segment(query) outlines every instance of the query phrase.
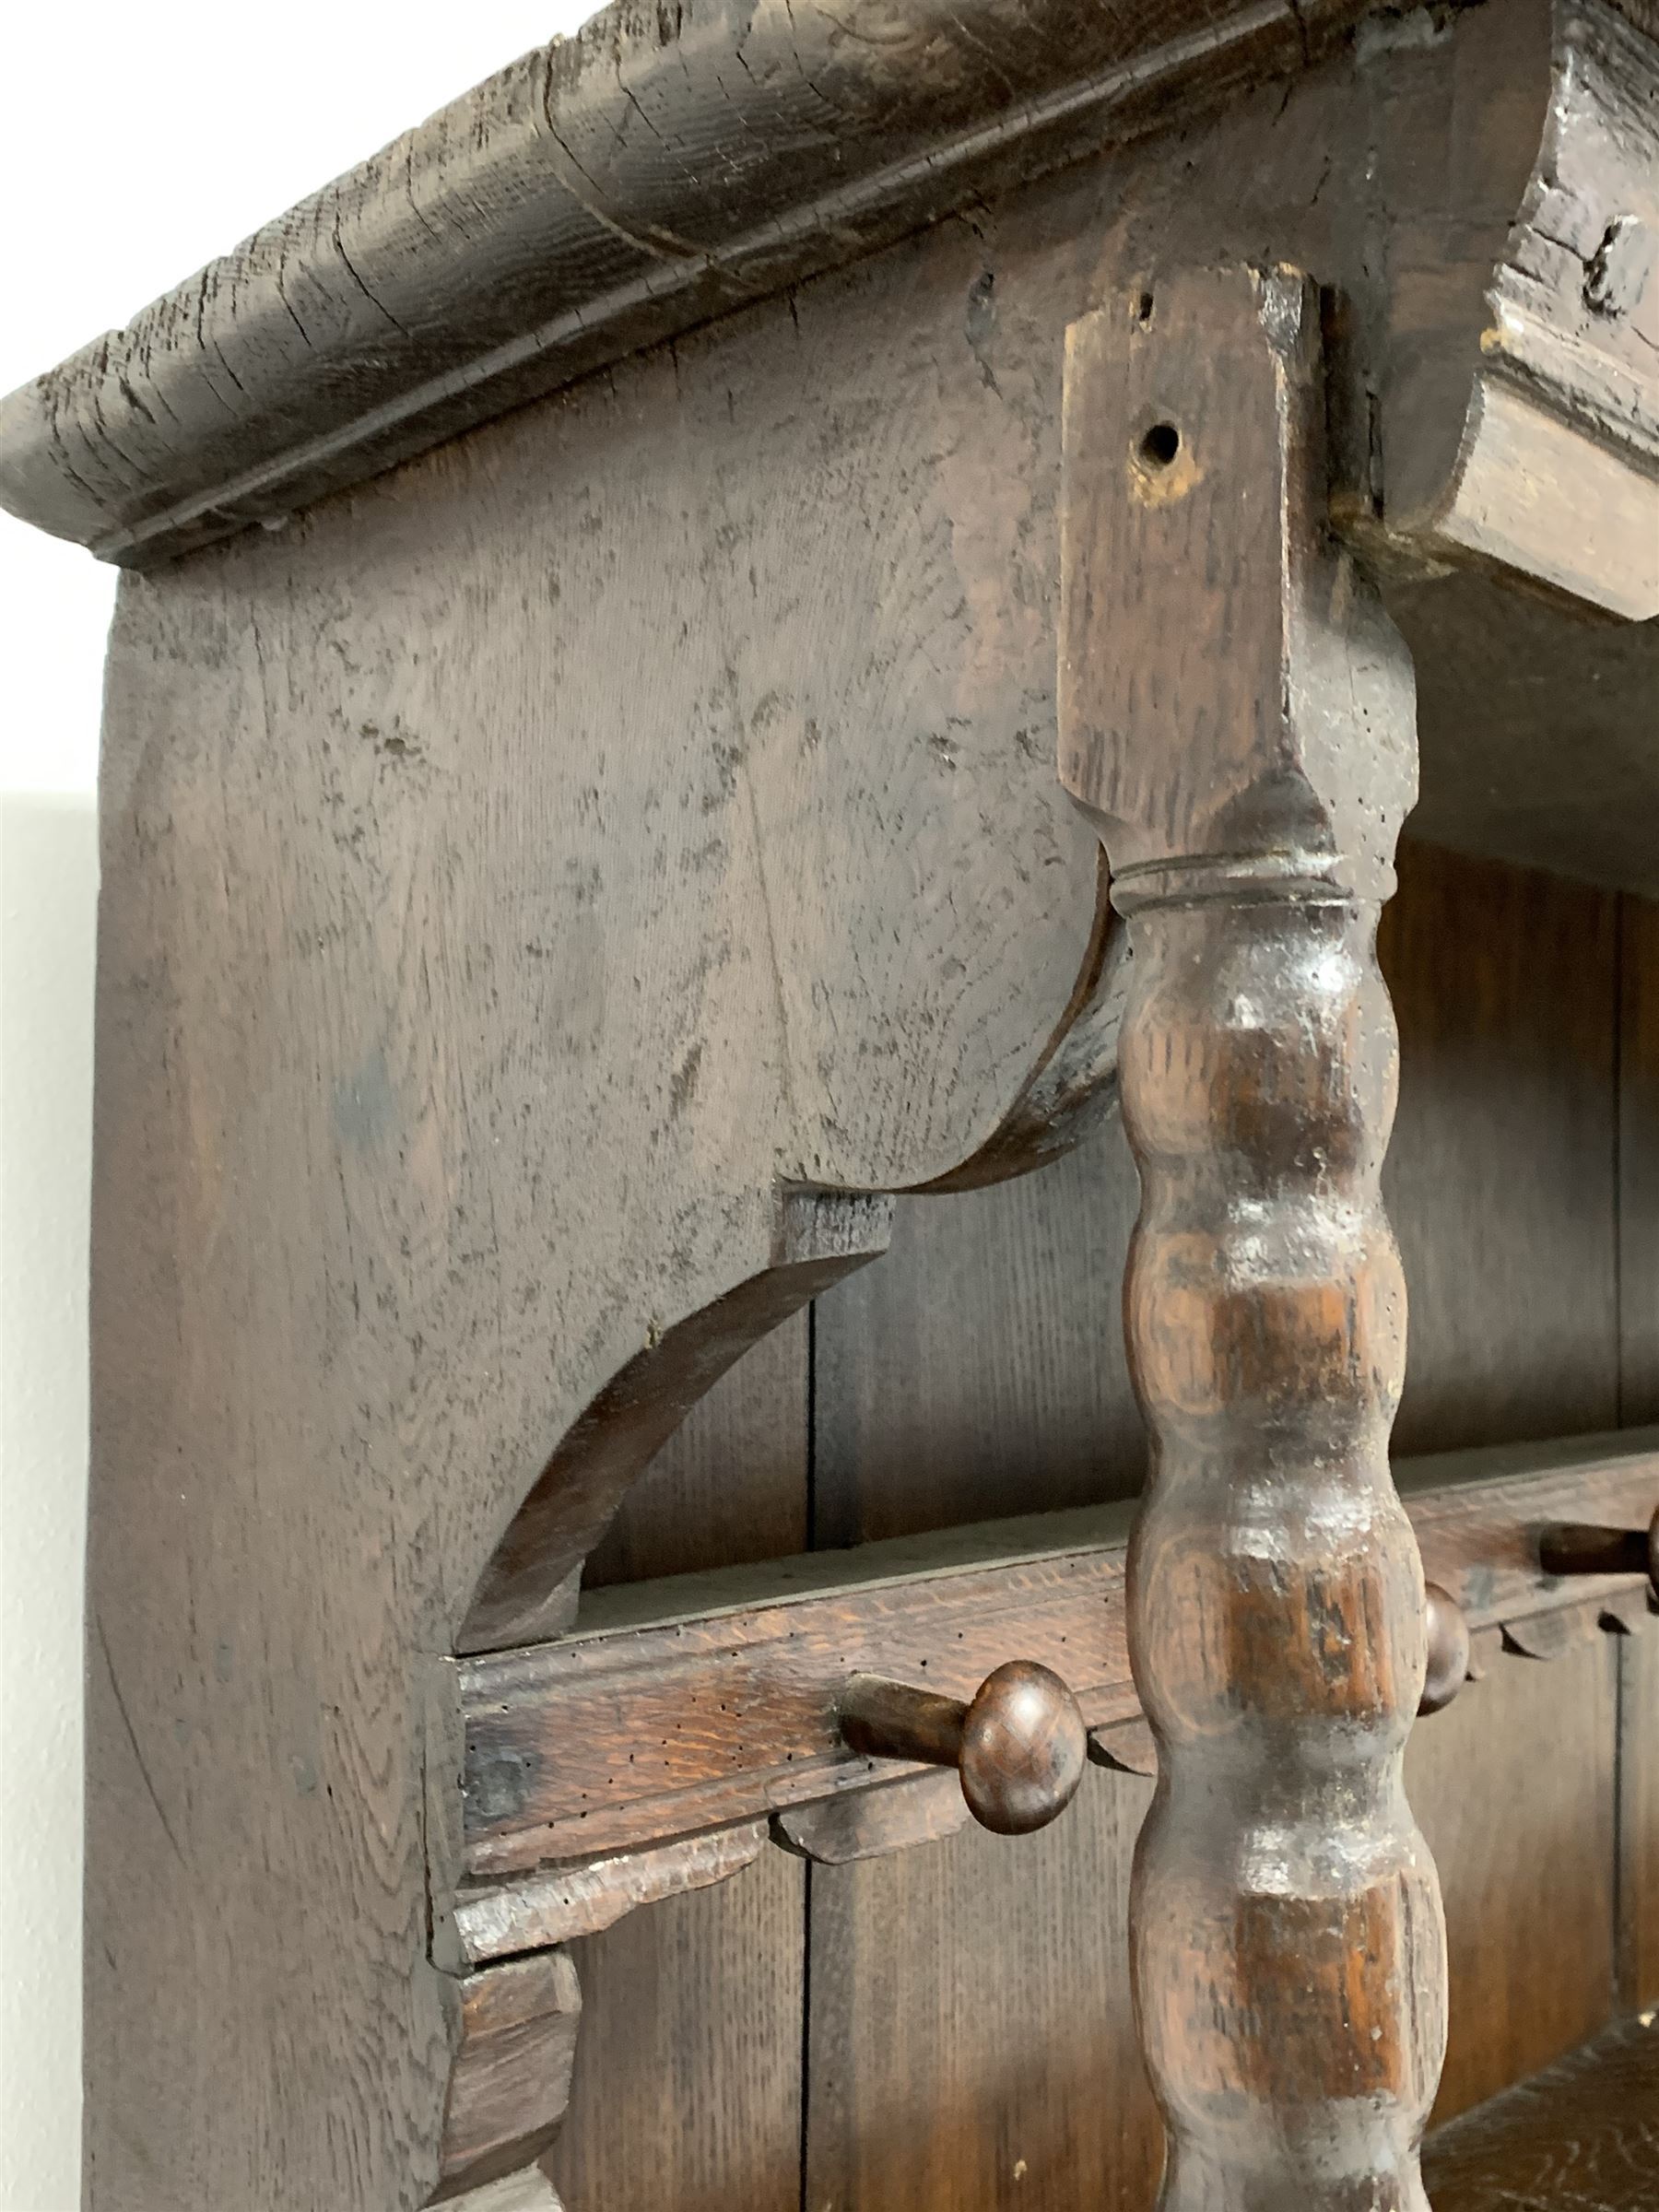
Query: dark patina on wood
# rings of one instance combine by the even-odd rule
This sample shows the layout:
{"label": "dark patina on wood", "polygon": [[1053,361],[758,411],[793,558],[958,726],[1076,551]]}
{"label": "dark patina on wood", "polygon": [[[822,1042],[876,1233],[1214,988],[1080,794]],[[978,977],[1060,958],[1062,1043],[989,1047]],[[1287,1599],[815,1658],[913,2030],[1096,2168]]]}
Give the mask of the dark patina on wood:
{"label": "dark patina on wood", "polygon": [[1552,2067],[1512,2088],[1430,2137],[1424,2164],[1436,2212],[1649,2212],[1659,2198],[1659,2162],[1655,2159],[1653,2122],[1659,2108],[1659,2020],[1649,2013],[1622,2022]]}
{"label": "dark patina on wood", "polygon": [[[524,1945],[505,1932],[551,1906],[511,1903],[522,1880],[526,1898],[618,1896],[618,1911],[654,1893],[667,1840],[699,1830],[730,1839],[735,1872],[755,1819],[770,1812],[796,1849],[827,1833],[829,1856],[860,1855],[927,1839],[960,1823],[961,1794],[951,1775],[891,1781],[844,1736],[839,1715],[848,1673],[877,1669],[951,1703],[966,1698],[1018,1636],[1066,1681],[1092,1731],[1100,1763],[1134,1766],[1127,1735],[1141,1715],[1125,1637],[1124,1562],[1132,1507],[1112,1506],[1010,1522],[594,1594],[576,1633],[555,1643],[470,1660],[446,1671],[445,1694],[458,1698],[459,1785],[465,1810],[454,1912],[461,1955],[475,1959]],[[1574,1587],[1543,1573],[1537,1533],[1567,1517],[1637,1511],[1659,1488],[1659,1432],[1431,1456],[1399,1468],[1401,1486],[1429,1571],[1475,1632],[1537,1632],[1562,1609],[1590,1616],[1641,1589],[1629,1571]],[[789,1825],[810,1806],[827,1808],[820,1825]],[[864,1819],[876,1827],[854,1849]]]}
{"label": "dark patina on wood", "polygon": [[[1293,261],[1318,280],[1328,342],[1333,518],[1375,568],[1418,666],[1429,830],[1446,842],[1653,889],[1654,629],[1583,622],[1654,605],[1653,12],[1645,0],[1507,0],[1437,12],[1279,6],[801,8],[618,11],[488,86],[0,409],[0,497],[129,566],[112,647],[103,766],[88,1725],[88,2167],[92,2203],[212,2212],[260,2200],[277,2140],[293,2201],[406,2212],[543,2139],[475,2126],[481,2053],[543,2040],[557,2083],[571,2019],[474,1976],[654,1897],[680,1913],[773,1833],[858,1882],[875,1852],[949,1826],[951,1775],[855,1793],[839,1746],[819,1797],[748,1796],[707,1832],[651,1824],[625,1869],[590,1870],[631,1845],[607,1794],[571,1858],[520,1837],[536,1895],[473,1897],[476,1959],[449,1923],[470,1849],[457,1660],[569,1627],[583,1558],[673,1423],[749,1340],[881,1249],[890,1191],[965,1187],[1045,1162],[1110,1108],[1124,971],[1091,834],[1052,787],[1065,332],[1134,285],[1158,304],[1188,270]],[[1382,1086],[1357,877],[1320,912],[1290,889],[1146,908],[1166,969],[1189,948],[1217,1060],[1222,982],[1264,946],[1324,947],[1376,1035],[1333,1045],[1309,974],[1278,976],[1312,1033],[1283,1120],[1355,1141],[1347,1194],[1367,1219]],[[1475,1629],[1571,1666],[1640,1592],[1583,1592]],[[1386,1541],[1359,1583],[1382,1591],[1380,1735],[1411,1706]],[[1306,1192],[1266,1113],[1236,1152],[1281,1228]],[[1041,1570],[951,1696],[1005,1660],[1053,1631]],[[1307,794],[1245,765],[1248,859]],[[1166,794],[1218,766],[1182,722],[1143,756]],[[1126,657],[1216,641],[1178,613],[1101,648]],[[1148,1765],[1124,1677],[1095,1749]],[[1622,1897],[1645,1881],[1636,1787],[1620,1801]],[[1181,481],[1155,439],[1165,413],[1135,426],[1140,486]],[[1236,705],[1252,670],[1219,662],[1180,693]],[[1390,1328],[1344,1404],[1389,1395]],[[1630,1636],[1620,1724],[1634,1743],[1645,1698]],[[1335,593],[1301,641],[1352,641]],[[1307,1362],[1308,1331],[1286,1326],[1264,1364]],[[836,1939],[819,1921],[813,1986],[827,2003]]]}
{"label": "dark patina on wood", "polygon": [[1143,1191],[1124,1295],[1132,1371],[1153,1440],[1147,1488],[1127,1556],[1129,1655],[1159,1751],[1159,1786],[1137,1847],[1131,1934],[1141,2041],[1169,2134],[1165,2212],[1243,2212],[1273,2203],[1334,2212],[1366,2204],[1426,2212],[1416,2158],[1444,2053],[1446,1959],[1437,1880],[1403,1793],[1402,1756],[1427,1665],[1422,1567],[1386,1456],[1405,1359],[1405,1284],[1379,1190],[1397,1080],[1395,1030],[1374,947],[1400,822],[1417,794],[1411,667],[1367,580],[1328,537],[1324,363],[1315,287],[1296,271],[1236,269],[1147,283],[1075,326],[1068,342],[1060,708],[1061,777],[1101,830],[1135,962],[1119,1043],[1120,1097]]}
{"label": "dark patina on wood", "polygon": [[6,402],[0,415],[0,502],[118,561],[153,560],[294,510],[630,352],[856,256],[970,202],[1165,120],[1194,96],[1308,65],[1362,12],[1366,0],[1192,0],[1107,9],[1059,0],[821,8],[707,0],[666,13],[618,0],[576,33],[524,56]]}

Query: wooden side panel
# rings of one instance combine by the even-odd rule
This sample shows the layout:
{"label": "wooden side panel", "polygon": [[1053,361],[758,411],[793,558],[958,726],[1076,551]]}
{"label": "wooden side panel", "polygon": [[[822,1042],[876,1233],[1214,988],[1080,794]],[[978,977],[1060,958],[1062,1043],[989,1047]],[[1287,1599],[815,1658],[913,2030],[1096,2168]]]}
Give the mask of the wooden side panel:
{"label": "wooden side panel", "polygon": [[[1641,1423],[1659,1408],[1659,905],[1630,897],[1621,901],[1619,1086],[1619,1305],[1621,1420],[1627,1425]],[[1659,2002],[1659,1623],[1651,1622],[1620,1646],[1619,1737],[1618,1984],[1621,2002],[1633,2008]]]}
{"label": "wooden side panel", "polygon": [[1618,1866],[1618,1986],[1621,2006],[1631,2010],[1659,2004],[1659,1624],[1650,1619],[1636,1635],[1621,1640],[1618,1651],[1619,1680]]}
{"label": "wooden side panel", "polygon": [[[1010,1843],[973,1830],[885,1860],[812,1871],[806,2199],[813,2212],[1135,2212],[1150,2202],[1159,2157],[1153,2111],[1130,2016],[1126,1901],[1131,1852],[1150,1787],[1122,1776],[1090,1773],[1074,1806],[1047,1832]],[[1144,1468],[1145,1441],[1125,1371],[1120,1311],[1124,1259],[1138,1198],[1134,1169],[1116,1118],[1075,1153],[1031,1179],[960,1195],[901,1201],[889,1255],[818,1301],[815,1370],[815,1527],[819,1544],[903,1535],[1003,1512],[1035,1512],[1135,1494]]]}
{"label": "wooden side panel", "polygon": [[[713,1889],[659,1904],[572,1947],[583,1992],[583,2018],[571,2111],[548,2167],[573,2212],[688,2212],[706,2204],[761,2212],[798,2212],[802,2024],[805,1998],[805,1866],[770,1849],[754,1869]],[[584,1579],[594,1586],[792,1553],[805,1547],[806,1535],[808,1320],[803,1312],[758,1343],[696,1406],[628,1499]]]}
{"label": "wooden side panel", "polygon": [[1150,2204],[1159,2159],[1154,2112],[1135,2036],[1128,1981],[1127,1897],[1132,1844],[1151,1793],[1148,1783],[1092,1770],[1071,1809],[1042,1834],[1013,1842],[977,1830],[882,1860],[813,1871],[806,2206],[820,2212],[1143,2212]]}
{"label": "wooden side panel", "polygon": [[[806,2133],[810,2212],[1147,2212],[1159,2153],[1129,2015],[1125,1934],[1128,1857],[1147,1794],[1131,1777],[1098,1775],[1053,1830],[1009,1846],[968,1831],[887,1861],[813,1872]],[[1413,1453],[1616,1423],[1614,1030],[1618,957],[1613,900],[1600,893],[1483,862],[1408,846],[1381,947],[1402,1031],[1403,1091],[1386,1183],[1412,1300],[1407,1384],[1394,1449]],[[1025,1182],[962,1197],[904,1200],[889,1256],[819,1300],[815,1323],[816,1525],[841,1541],[1133,1491],[1143,1449],[1121,1356],[1120,1283],[1136,1187],[1115,1123],[1065,1161]],[[1549,1665],[1508,1658],[1412,1740],[1409,1787],[1446,1887],[1452,1959],[1452,2038],[1442,2115],[1545,2063],[1608,2017],[1612,1976],[1613,1655],[1602,1641]]]}

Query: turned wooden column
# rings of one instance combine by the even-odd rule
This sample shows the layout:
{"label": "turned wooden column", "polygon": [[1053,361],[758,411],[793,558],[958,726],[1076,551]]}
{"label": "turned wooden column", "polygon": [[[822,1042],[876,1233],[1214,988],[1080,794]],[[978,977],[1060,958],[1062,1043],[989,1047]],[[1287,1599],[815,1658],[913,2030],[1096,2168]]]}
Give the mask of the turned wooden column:
{"label": "turned wooden column", "polygon": [[1138,2021],[1169,2136],[1164,2212],[1425,2212],[1417,2153],[1444,2050],[1444,1941],[1435,1872],[1403,1793],[1402,1751],[1425,1681],[1425,1599],[1417,1544],[1390,1477],[1386,1447],[1403,1375],[1406,1300],[1378,1182],[1394,1109],[1397,1039],[1374,947],[1399,823],[1416,791],[1410,664],[1362,577],[1328,535],[1318,295],[1297,272],[1238,270],[1148,282],[1071,329],[1065,401],[1066,484],[1060,744],[1064,781],[1101,828],[1134,955],[1119,1054],[1124,1111],[1143,1187],[1124,1297],[1130,1359],[1153,1441],[1149,1485],[1129,1558],[1131,1664],[1159,1747],[1159,1785],[1138,1849],[1132,1904]]}

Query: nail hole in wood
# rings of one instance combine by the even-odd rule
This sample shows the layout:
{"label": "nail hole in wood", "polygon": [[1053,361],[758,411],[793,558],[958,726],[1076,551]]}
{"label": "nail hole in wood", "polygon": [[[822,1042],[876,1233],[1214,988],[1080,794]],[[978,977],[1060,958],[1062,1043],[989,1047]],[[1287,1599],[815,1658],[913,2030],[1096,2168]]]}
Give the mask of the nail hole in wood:
{"label": "nail hole in wood", "polygon": [[1154,472],[1167,469],[1175,460],[1180,451],[1181,441],[1180,432],[1172,423],[1163,421],[1153,424],[1146,432],[1140,441],[1138,455],[1142,467]]}

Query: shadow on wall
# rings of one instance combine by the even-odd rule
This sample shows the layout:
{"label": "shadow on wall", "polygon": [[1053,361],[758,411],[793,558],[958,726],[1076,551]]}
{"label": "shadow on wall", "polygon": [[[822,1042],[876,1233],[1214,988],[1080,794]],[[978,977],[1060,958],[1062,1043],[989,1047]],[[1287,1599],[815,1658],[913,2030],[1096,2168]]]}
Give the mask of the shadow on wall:
{"label": "shadow on wall", "polygon": [[97,838],[95,805],[88,794],[0,794],[0,2206],[6,2212],[70,2212],[78,2204],[83,1564],[88,1443],[87,1297]]}

